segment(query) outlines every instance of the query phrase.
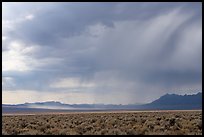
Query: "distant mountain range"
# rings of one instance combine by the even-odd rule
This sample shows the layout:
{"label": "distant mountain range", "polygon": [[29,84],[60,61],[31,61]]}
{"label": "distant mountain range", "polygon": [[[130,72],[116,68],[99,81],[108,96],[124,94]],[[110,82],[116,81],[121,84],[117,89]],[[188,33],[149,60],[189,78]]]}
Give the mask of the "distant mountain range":
{"label": "distant mountain range", "polygon": [[202,109],[202,91],[198,93],[193,95],[184,95],[170,94],[166,94],[158,99],[150,103],[141,105],[132,104],[128,105],[119,105],[107,104],[109,105],[103,104],[64,104],[60,102],[51,101],[47,102],[26,103],[22,104],[12,105],[8,105],[2,104],[2,113],[29,112],[34,112],[51,111],[49,112],[58,111],[91,111],[96,110],[94,111],[105,110],[175,110],[182,110],[187,109],[185,110],[192,109]]}
{"label": "distant mountain range", "polygon": [[199,92],[199,93],[192,95],[184,95],[170,94],[166,94],[158,99],[148,104],[146,104],[145,103],[144,108],[153,109],[184,109],[202,109],[202,92]]}

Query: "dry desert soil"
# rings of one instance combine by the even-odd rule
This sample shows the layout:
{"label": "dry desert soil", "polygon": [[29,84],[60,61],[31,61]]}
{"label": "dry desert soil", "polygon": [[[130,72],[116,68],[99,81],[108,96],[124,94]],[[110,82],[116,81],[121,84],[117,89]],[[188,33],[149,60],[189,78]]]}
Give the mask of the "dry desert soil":
{"label": "dry desert soil", "polygon": [[91,112],[83,113],[61,113],[51,114],[17,115],[2,115],[2,134],[5,135],[9,134],[10,135],[202,135],[202,111],[146,111],[148,112],[142,111],[141,112],[135,111],[129,112],[101,112],[89,113]]}

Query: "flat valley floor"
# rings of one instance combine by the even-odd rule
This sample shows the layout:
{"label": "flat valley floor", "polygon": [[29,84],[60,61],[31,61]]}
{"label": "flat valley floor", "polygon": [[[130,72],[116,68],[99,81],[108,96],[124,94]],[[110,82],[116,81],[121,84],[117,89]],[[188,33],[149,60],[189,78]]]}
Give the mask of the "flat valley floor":
{"label": "flat valley floor", "polygon": [[202,135],[202,110],[196,111],[124,111],[102,112],[83,112],[55,113],[23,114],[18,114],[16,115],[12,114],[4,115],[3,113],[2,120],[2,134],[5,135],[69,135]]}

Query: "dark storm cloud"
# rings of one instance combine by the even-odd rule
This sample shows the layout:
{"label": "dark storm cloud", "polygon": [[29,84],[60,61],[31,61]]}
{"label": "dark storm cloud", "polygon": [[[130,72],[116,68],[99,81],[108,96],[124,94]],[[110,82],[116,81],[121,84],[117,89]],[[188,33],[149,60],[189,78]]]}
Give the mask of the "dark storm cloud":
{"label": "dark storm cloud", "polygon": [[[95,23],[100,22],[110,27],[113,26],[113,22],[115,21],[128,20],[132,20],[136,19],[148,21],[150,19],[161,14],[165,14],[169,12],[175,8],[183,8],[186,15],[192,10],[195,11],[200,9],[198,8],[199,4],[189,3],[190,4],[182,3],[167,3],[169,4],[161,3],[101,3],[79,3],[81,4],[73,3],[64,3],[48,4],[44,3],[41,5],[35,5],[32,7],[32,3],[28,3],[21,6],[29,7],[32,9],[39,8],[35,15],[35,19],[31,22],[26,22],[22,23],[18,26],[16,26],[15,32],[11,31],[10,34],[13,37],[21,38],[25,40],[34,41],[39,44],[44,45],[50,46],[52,45],[56,46],[58,43],[58,38],[66,37],[65,38],[80,34],[86,26],[91,25]],[[28,11],[27,7],[25,10]],[[200,13],[199,11],[195,13]]]}
{"label": "dark storm cloud", "polygon": [[[1,33],[8,39],[3,42],[3,51],[9,51],[10,43],[14,40],[22,40],[27,47],[34,47],[35,50],[31,50],[31,52],[22,52],[23,57],[30,57],[31,59],[28,63],[31,68],[29,72],[9,71],[3,71],[3,77],[12,77],[15,84],[8,86],[3,85],[5,90],[17,90],[21,89],[43,91],[55,91],[56,89],[48,86],[58,80],[71,77],[77,78],[83,82],[94,82],[97,86],[91,90],[96,98],[100,98],[101,93],[108,94],[123,93],[127,92],[130,102],[134,102],[133,97],[139,101],[148,101],[172,89],[182,87],[187,88],[191,87],[202,88],[201,84],[202,66],[202,30],[202,8],[201,3],[41,3],[25,3],[19,4],[5,4],[5,11],[3,15],[3,20],[11,20],[7,24],[13,26]],[[22,19],[27,15],[33,15],[33,19],[28,20]],[[154,94],[150,97],[144,97],[150,92]],[[12,13],[9,8],[16,8]],[[16,21],[12,22],[13,17]],[[61,88],[63,91],[67,89]],[[142,96],[145,99],[141,100]],[[120,101],[114,100],[116,102]]]}

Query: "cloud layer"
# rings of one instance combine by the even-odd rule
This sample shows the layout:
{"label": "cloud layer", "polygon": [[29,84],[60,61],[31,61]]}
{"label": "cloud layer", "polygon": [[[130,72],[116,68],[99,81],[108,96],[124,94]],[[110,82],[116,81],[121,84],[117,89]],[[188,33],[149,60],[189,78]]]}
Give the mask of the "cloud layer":
{"label": "cloud layer", "polygon": [[[3,103],[21,103],[26,101],[27,95],[33,95],[29,101],[39,101],[39,96],[42,96],[41,101],[52,100],[61,101],[67,103],[112,103],[116,104],[141,103],[149,102],[166,93],[175,93],[182,94],[199,92],[202,88],[202,7],[201,3],[3,3],[2,37],[3,43],[2,48],[3,60],[2,69]],[[15,99],[18,95],[20,99]]]}

